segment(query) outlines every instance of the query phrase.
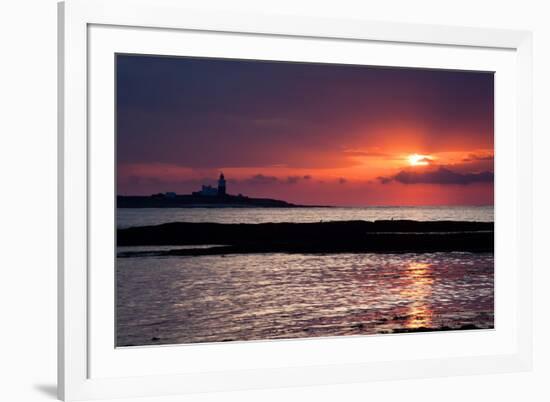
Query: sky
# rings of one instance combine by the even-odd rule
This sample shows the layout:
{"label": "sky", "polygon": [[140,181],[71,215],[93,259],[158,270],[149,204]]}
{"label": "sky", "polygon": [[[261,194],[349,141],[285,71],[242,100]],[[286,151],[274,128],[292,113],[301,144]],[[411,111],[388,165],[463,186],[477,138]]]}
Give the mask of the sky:
{"label": "sky", "polygon": [[356,206],[381,205],[493,205],[494,142],[494,81],[493,73],[326,64],[131,55],[117,55],[116,62],[117,193],[125,195],[147,195],[160,192],[192,193],[205,184],[214,185],[221,171],[225,174],[228,194],[274,198],[301,204]]}

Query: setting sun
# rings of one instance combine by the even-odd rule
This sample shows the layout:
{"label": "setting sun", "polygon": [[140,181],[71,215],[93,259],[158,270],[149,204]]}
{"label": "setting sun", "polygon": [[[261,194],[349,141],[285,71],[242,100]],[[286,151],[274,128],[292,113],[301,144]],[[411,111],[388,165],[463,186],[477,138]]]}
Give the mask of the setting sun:
{"label": "setting sun", "polygon": [[426,166],[430,164],[432,162],[433,158],[427,155],[414,154],[410,154],[407,159],[410,165],[413,166]]}

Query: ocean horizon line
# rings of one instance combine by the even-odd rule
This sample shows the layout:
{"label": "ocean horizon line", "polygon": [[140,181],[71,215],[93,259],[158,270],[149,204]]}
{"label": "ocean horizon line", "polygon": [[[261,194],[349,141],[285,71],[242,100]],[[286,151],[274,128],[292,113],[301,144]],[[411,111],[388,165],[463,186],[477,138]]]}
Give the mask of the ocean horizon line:
{"label": "ocean horizon line", "polygon": [[[484,208],[493,207],[494,209],[494,204],[442,204],[432,205],[428,204],[416,205],[385,205],[381,204],[367,205],[318,205],[298,204],[297,202],[296,206],[280,207],[269,207],[273,209],[279,208],[284,209],[311,207],[309,208],[450,208],[473,207],[486,207]],[[197,209],[202,207],[206,208],[264,208],[260,206],[217,205],[215,204],[205,204],[203,205],[196,206]],[[116,195],[123,197],[143,197],[140,195]],[[172,207],[178,209],[182,207]]]}

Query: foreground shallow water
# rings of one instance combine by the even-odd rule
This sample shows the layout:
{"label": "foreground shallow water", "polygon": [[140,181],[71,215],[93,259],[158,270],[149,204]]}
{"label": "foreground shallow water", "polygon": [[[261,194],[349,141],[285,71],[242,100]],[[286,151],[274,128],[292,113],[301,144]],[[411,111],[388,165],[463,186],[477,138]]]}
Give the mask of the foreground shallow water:
{"label": "foreground shallow water", "polygon": [[494,307],[493,286],[493,253],[452,253],[395,254],[338,254],[316,255],[278,253],[218,256],[117,258],[117,346],[126,346],[251,340],[390,333],[429,330],[483,328],[493,328]]}

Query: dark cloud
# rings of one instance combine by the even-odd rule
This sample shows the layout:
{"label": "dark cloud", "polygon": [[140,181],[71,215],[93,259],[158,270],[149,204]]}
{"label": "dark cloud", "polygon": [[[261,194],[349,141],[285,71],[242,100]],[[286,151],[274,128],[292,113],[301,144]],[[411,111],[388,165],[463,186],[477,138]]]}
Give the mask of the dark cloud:
{"label": "dark cloud", "polygon": [[390,177],[378,176],[377,179],[378,180],[383,184],[387,184],[391,182],[393,178]]}
{"label": "dark cloud", "polygon": [[279,180],[277,177],[273,176],[267,176],[262,174],[258,174],[253,176],[246,180],[244,180],[248,183],[253,184],[272,184],[278,182]]}
{"label": "dark cloud", "polygon": [[252,184],[273,184],[277,183],[286,184],[295,184],[301,181],[306,181],[312,179],[312,175],[308,175],[298,176],[299,175],[288,176],[285,178],[278,178],[280,177],[265,175],[260,173],[242,181],[245,183]]}
{"label": "dark cloud", "polygon": [[492,155],[482,155],[470,154],[468,157],[463,159],[462,161],[465,162],[484,161],[490,161],[494,160],[494,156]]}
{"label": "dark cloud", "polygon": [[431,164],[433,161],[433,159],[429,157],[424,157],[420,159],[419,158],[418,163],[424,163]]}
{"label": "dark cloud", "polygon": [[291,184],[295,184],[302,180],[309,180],[313,177],[310,175],[306,175],[302,176],[288,176],[286,180],[286,183]]}
{"label": "dark cloud", "polygon": [[301,178],[300,176],[288,176],[286,182],[290,184],[294,184],[298,182]]}
{"label": "dark cloud", "polygon": [[340,184],[344,184],[347,183],[347,179],[342,177],[341,176],[338,180],[339,185]]}
{"label": "dark cloud", "polygon": [[406,171],[402,171],[391,177],[378,177],[378,179],[382,184],[386,184],[392,181],[395,181],[404,184],[444,184],[465,185],[473,183],[488,183],[493,182],[494,178],[493,172],[487,171],[476,173],[459,173],[444,167],[440,167],[436,170],[417,172],[408,170]]}
{"label": "dark cloud", "polygon": [[344,151],[343,151],[345,155],[349,156],[370,157],[385,157],[390,156],[386,153],[377,151],[371,151],[351,150],[346,150]]}

